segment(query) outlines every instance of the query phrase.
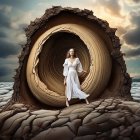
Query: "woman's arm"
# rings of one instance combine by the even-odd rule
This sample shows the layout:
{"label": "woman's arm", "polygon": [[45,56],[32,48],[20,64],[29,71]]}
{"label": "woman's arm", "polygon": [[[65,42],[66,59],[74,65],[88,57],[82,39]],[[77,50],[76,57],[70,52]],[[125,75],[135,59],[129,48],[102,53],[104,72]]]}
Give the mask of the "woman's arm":
{"label": "woman's arm", "polygon": [[83,74],[85,73],[86,75],[87,71],[83,70],[83,71],[78,73]]}
{"label": "woman's arm", "polygon": [[63,75],[66,77],[68,73],[68,63],[66,58],[63,65],[64,69],[63,67]]}
{"label": "woman's arm", "polygon": [[66,80],[67,76],[65,76],[64,81],[64,85],[66,85]]}
{"label": "woman's arm", "polygon": [[64,79],[66,81],[67,76],[65,76]]}
{"label": "woman's arm", "polygon": [[77,69],[78,73],[83,74],[83,73],[87,73],[88,72],[84,70],[82,65],[78,57],[78,64]]}
{"label": "woman's arm", "polygon": [[81,72],[86,73],[88,72],[84,70]]}

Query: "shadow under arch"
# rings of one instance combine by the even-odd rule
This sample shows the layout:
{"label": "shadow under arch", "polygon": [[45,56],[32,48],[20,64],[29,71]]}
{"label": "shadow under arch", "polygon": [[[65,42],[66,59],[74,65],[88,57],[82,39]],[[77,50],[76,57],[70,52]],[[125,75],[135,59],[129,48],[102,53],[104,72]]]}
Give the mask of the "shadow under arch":
{"label": "shadow under arch", "polygon": [[[39,54],[41,50],[34,48],[39,46],[36,43],[41,36],[46,32],[55,27],[60,26],[63,30],[66,23],[70,32],[73,27],[75,32],[78,28],[80,33],[78,35],[88,48],[90,55],[90,69],[89,73],[85,79],[82,84],[83,89],[89,93],[90,93],[90,99],[91,101],[95,99],[103,97],[104,98],[114,96],[118,96],[122,98],[131,98],[130,90],[131,88],[131,79],[127,71],[123,55],[120,50],[121,45],[119,39],[115,34],[117,28],[110,28],[108,22],[104,20],[98,18],[94,15],[92,11],[86,9],[82,10],[77,8],[56,6],[46,10],[43,16],[34,20],[30,24],[25,30],[27,39],[27,44],[23,45],[23,49],[19,58],[19,66],[16,70],[16,74],[14,77],[14,84],[13,88],[14,92],[11,100],[7,106],[8,107],[10,103],[15,102],[22,102],[31,106],[33,105],[40,108],[48,108],[55,109],[58,107],[65,107],[65,100],[64,96],[60,96],[60,93],[58,94],[46,88],[46,85],[39,81],[41,73],[38,77],[37,73],[37,69],[36,65],[39,61],[34,58],[33,51]],[[81,60],[84,66],[88,61],[85,63],[81,56]],[[54,70],[56,75],[56,60],[55,62]],[[33,63],[28,64],[29,58]],[[61,58],[60,60],[59,65],[63,63]],[[63,69],[59,69],[59,73],[61,73]],[[41,94],[43,90],[48,91]],[[34,83],[39,82],[40,86]],[[58,27],[56,32],[59,32]],[[37,99],[35,94],[39,97]],[[58,103],[57,101],[55,98],[58,98]],[[92,65],[94,61],[94,67]],[[61,79],[62,75],[59,78]],[[44,78],[44,82],[46,82]],[[40,99],[40,95],[42,96]],[[54,76],[58,77],[57,75]],[[50,93],[47,95],[45,94]]]}
{"label": "shadow under arch", "polygon": [[[42,53],[40,53],[39,57],[38,72],[40,79],[44,84],[46,84],[49,89],[58,93],[61,95],[64,95],[64,87],[63,82],[64,76],[62,75],[63,71],[63,66],[64,60],[66,56],[67,51],[72,47],[75,48],[77,55],[80,59],[84,69],[87,71],[89,71],[90,65],[90,56],[89,51],[87,47],[84,43],[80,38],[80,37],[72,33],[64,31],[61,31],[54,34],[43,44]],[[79,76],[80,82],[81,83],[84,81],[85,77],[86,76],[80,77],[82,76]]]}

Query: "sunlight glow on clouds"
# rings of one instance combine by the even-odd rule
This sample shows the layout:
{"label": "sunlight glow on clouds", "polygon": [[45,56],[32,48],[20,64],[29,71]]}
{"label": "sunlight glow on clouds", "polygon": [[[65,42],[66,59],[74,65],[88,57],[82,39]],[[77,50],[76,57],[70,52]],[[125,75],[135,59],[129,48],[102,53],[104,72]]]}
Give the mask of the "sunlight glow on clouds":
{"label": "sunlight glow on clouds", "polygon": [[[30,24],[30,22],[43,15],[46,9],[54,6],[73,7],[77,7],[81,9],[88,9],[93,11],[95,16],[96,16],[109,22],[110,27],[118,29],[116,34],[120,39],[122,44],[121,51],[125,53],[124,59],[126,60],[128,71],[131,75],[139,76],[140,72],[135,72],[136,69],[140,68],[140,62],[139,64],[140,56],[140,38],[139,40],[140,32],[140,0],[75,0],[77,1],[71,0],[33,0],[14,0],[10,1],[6,0],[1,0],[0,3],[0,60],[0,81],[4,80],[7,81],[11,80],[14,75],[14,70],[18,64],[17,62],[18,60],[17,56],[18,56],[21,50],[20,44],[24,43],[26,40],[25,34],[23,28]],[[2,76],[2,70],[8,73]],[[134,69],[131,68],[134,67]]]}

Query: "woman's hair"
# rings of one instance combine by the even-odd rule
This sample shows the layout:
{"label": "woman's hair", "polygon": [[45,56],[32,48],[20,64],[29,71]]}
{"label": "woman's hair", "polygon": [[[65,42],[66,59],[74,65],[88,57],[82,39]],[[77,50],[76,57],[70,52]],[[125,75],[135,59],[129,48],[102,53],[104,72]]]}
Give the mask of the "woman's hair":
{"label": "woman's hair", "polygon": [[73,49],[74,51],[74,57],[77,57],[77,54],[75,48],[71,48],[67,51],[66,58],[69,58],[70,56],[70,52],[69,54],[70,49]]}

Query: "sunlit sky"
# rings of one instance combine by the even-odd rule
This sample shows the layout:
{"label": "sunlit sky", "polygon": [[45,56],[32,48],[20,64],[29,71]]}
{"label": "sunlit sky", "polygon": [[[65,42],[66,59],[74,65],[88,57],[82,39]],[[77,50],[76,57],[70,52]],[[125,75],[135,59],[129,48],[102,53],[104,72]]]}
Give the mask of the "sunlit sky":
{"label": "sunlit sky", "polygon": [[131,77],[136,77],[140,78],[140,0],[0,0],[0,81],[13,81],[13,77],[15,74],[15,70],[18,66],[18,60],[17,56],[20,54],[21,48],[20,44],[26,43],[26,39],[23,28],[30,24],[30,21],[32,21],[36,18],[42,16],[47,8],[51,8],[53,6],[71,7],[75,8],[86,9],[92,10],[97,17],[108,21],[110,26],[118,29],[116,35],[120,38],[122,46],[121,47],[121,51],[126,54],[124,57],[127,66],[127,70]]}

